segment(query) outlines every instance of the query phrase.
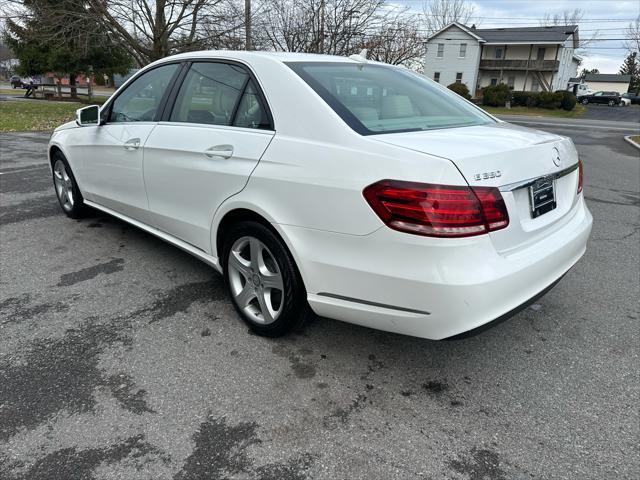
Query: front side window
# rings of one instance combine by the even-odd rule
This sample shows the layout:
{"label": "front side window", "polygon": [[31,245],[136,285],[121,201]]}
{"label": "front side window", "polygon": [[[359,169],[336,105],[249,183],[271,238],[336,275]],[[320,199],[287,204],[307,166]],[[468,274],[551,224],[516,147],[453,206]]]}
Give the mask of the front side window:
{"label": "front side window", "polygon": [[462,81],[463,74],[462,72],[458,72],[457,74],[456,72],[456,83],[461,83]]}
{"label": "front side window", "polygon": [[462,43],[460,44],[459,57],[466,57],[466,53],[467,45],[466,43]]}
{"label": "front side window", "polygon": [[598,92],[597,92],[593,95],[596,96],[602,96],[604,92],[600,91]]}
{"label": "front side window", "polygon": [[424,77],[411,71],[395,67],[380,65],[339,62],[292,62],[287,64],[296,73],[355,131],[363,135],[409,131],[417,131],[451,127],[458,127],[493,123],[492,119],[454,93],[436,85]]}
{"label": "front side window", "polygon": [[129,122],[153,121],[158,111],[162,99],[173,77],[179,68],[179,64],[169,64],[152,69],[144,73],[137,78],[114,100],[110,110],[108,122],[112,123]]}
{"label": "front side window", "polygon": [[246,85],[249,80],[249,74],[245,69],[239,66],[224,63],[200,62],[192,65],[181,86],[172,111],[169,120],[173,122],[182,122],[219,125],[231,125],[234,112]]}
{"label": "front side window", "polygon": [[440,43],[438,44],[437,45],[437,56],[438,58],[442,58],[444,53],[444,44]]}

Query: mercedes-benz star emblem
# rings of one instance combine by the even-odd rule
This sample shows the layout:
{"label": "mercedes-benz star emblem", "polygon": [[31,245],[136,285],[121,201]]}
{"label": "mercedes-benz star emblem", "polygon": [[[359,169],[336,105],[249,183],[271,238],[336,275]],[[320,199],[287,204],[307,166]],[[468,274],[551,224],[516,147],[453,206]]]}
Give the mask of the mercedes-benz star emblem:
{"label": "mercedes-benz star emblem", "polygon": [[552,152],[552,160],[556,167],[560,167],[561,163],[561,160],[558,148],[557,147],[553,147]]}

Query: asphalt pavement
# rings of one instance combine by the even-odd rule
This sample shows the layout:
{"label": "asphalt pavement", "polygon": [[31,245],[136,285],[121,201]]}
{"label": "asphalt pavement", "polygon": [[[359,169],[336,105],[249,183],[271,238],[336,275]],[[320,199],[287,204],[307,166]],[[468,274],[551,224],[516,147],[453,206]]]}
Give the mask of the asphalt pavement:
{"label": "asphalt pavement", "polygon": [[573,137],[585,166],[585,195],[595,221],[586,255],[550,293],[512,319],[468,340],[436,342],[385,333],[326,319],[316,319],[301,332],[273,341],[250,334],[234,312],[217,273],[190,256],[127,224],[98,213],[76,222],[63,216],[55,199],[45,157],[48,134],[0,134],[0,478],[37,480],[110,479],[255,479],[270,480],[335,479],[638,479],[640,472],[639,389],[640,153],[621,139],[638,128],[636,124],[519,118],[515,121]]}

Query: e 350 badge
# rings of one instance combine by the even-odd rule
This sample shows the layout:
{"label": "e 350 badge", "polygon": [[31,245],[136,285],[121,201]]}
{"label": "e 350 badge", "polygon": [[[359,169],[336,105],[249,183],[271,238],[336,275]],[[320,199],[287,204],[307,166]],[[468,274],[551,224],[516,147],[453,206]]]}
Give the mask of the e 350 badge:
{"label": "e 350 badge", "polygon": [[474,174],[474,180],[477,180],[476,181],[489,179],[501,177],[502,174],[500,170],[496,170],[496,171],[487,172]]}

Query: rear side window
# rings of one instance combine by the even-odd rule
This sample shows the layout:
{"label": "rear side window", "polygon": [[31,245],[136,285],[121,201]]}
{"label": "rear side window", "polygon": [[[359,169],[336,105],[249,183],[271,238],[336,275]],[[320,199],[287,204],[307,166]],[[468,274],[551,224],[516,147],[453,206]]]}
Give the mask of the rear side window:
{"label": "rear side window", "polygon": [[134,80],[113,102],[108,121],[112,123],[127,122],[152,121],[154,120],[162,99],[174,75],[179,68],[179,64],[170,64],[161,66],[144,73]]}
{"label": "rear side window", "polygon": [[269,119],[256,87],[247,70],[240,66],[226,63],[204,62],[197,62],[192,64],[179,90],[169,121],[266,129],[270,128]]}

